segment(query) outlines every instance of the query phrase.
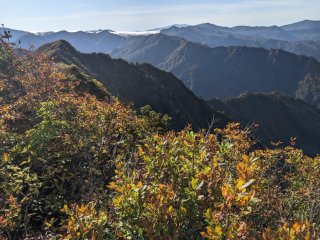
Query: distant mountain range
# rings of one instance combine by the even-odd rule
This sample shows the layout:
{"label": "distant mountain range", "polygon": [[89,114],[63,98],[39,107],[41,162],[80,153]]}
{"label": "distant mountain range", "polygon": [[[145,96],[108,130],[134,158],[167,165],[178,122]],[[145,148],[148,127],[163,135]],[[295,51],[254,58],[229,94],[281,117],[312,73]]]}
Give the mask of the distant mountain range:
{"label": "distant mountain range", "polygon": [[268,49],[281,49],[298,54],[301,54],[314,57],[320,60],[320,21],[314,21],[306,20],[304,21],[283,26],[258,27],[238,26],[230,28],[218,26],[213,24],[207,23],[180,28],[172,27],[161,31],[162,34],[183,38],[189,41],[199,43],[211,47],[226,46],[235,46],[262,47]]}
{"label": "distant mountain range", "polygon": [[103,31],[89,32],[78,31],[80,32],[69,32],[65,31],[57,32],[53,32],[37,34],[29,33],[20,37],[17,41],[21,41],[20,46],[29,50],[30,46],[37,48],[44,44],[54,42],[59,40],[63,40],[67,41],[73,45],[77,49],[84,53],[99,52],[109,53],[114,49],[120,46],[126,39],[126,37],[115,34],[108,30]]}
{"label": "distant mountain range", "polygon": [[173,73],[184,82],[187,87],[193,91],[196,95],[206,99],[217,97],[221,98],[234,97],[244,92],[269,92],[276,91],[285,93],[294,96],[299,89],[303,88],[303,84],[302,80],[309,74],[320,76],[320,62],[311,57],[300,56],[281,50],[269,50],[261,48],[237,47],[220,47],[212,48],[202,45],[189,42],[179,38],[175,38],[162,34],[145,37],[137,37],[129,39],[120,48],[113,51],[112,56],[126,59],[131,62],[148,62],[161,69]]}
{"label": "distant mountain range", "polygon": [[258,26],[254,27],[248,26],[222,27],[209,23],[205,23],[193,26],[179,27],[174,26],[162,30],[162,34],[172,35],[182,37],[182,33],[187,40],[192,37],[203,38],[202,42],[207,42],[208,45],[211,45],[210,41],[210,37],[226,37],[230,39],[233,37],[245,40],[253,40],[266,39],[281,40],[290,42],[307,40],[316,41],[320,41],[320,21],[303,20],[303,21],[283,26]]}
{"label": "distant mountain range", "polygon": [[[144,32],[144,34],[151,34],[159,31],[163,34],[183,38],[189,41],[199,43],[211,47],[226,46],[240,46],[257,47],[281,49],[298,54],[302,54],[308,56],[312,56],[320,60],[320,21],[314,21],[306,20],[304,21],[283,26],[260,27],[238,26],[230,28],[223,27],[208,23],[201,24],[193,26],[183,25],[174,25],[170,27],[159,28]],[[44,44],[59,40],[65,40],[69,42],[78,50],[85,53],[98,52],[109,53],[115,49],[121,47],[122,43],[137,34],[130,33],[123,34],[109,30],[68,32],[67,31],[53,32],[49,32],[37,34],[21,31],[11,30],[13,42],[21,42],[20,46],[28,49],[32,45],[36,48]]]}

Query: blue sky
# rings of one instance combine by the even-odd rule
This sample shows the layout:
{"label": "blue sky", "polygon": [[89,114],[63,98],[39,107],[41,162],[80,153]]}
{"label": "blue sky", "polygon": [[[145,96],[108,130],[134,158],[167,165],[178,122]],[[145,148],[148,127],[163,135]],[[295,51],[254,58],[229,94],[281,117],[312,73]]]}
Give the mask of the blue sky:
{"label": "blue sky", "polygon": [[195,24],[207,22],[225,26],[246,25],[256,26],[259,25],[280,25],[302,20],[307,19],[320,20],[320,0],[210,0],[126,0],[0,0],[0,7],[1,11],[0,22],[11,28],[32,31],[50,31],[67,30],[71,31],[80,30],[109,29],[126,31],[143,30],[174,24]]}

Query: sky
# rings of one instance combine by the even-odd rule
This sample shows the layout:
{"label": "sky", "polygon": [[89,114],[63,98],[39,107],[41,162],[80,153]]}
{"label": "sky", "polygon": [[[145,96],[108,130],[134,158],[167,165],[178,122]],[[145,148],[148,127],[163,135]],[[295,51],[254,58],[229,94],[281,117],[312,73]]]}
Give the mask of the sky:
{"label": "sky", "polygon": [[10,28],[35,32],[42,31],[53,31],[66,30],[70,31],[108,29],[122,31],[141,31],[176,24],[186,24],[193,25],[208,22],[223,26],[234,26],[238,25],[261,26],[282,25],[307,19],[314,20],[320,20],[320,0],[68,0],[67,0],[0,0],[0,23]]}

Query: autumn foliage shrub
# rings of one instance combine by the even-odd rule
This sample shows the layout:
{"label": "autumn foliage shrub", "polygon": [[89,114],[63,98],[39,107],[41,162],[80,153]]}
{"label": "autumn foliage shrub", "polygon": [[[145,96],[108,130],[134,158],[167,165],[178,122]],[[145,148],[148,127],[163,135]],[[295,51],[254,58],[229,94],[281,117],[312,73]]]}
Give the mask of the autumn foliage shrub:
{"label": "autumn foliage shrub", "polygon": [[70,209],[67,205],[65,205],[63,211],[70,216],[66,226],[67,232],[63,239],[67,240],[70,239],[104,239],[108,221],[108,217],[107,212],[100,210],[99,214],[95,208],[95,203],[91,202],[86,205],[72,205]]}
{"label": "autumn foliage shrub", "polygon": [[[46,222],[52,222],[52,228],[59,232],[67,216],[61,210],[65,204],[78,203],[87,203],[93,200],[106,203],[107,195],[106,186],[113,174],[113,161],[118,157],[127,158],[131,155],[132,150],[142,137],[150,134],[149,129],[158,129],[157,124],[161,124],[161,117],[151,111],[144,111],[145,115],[137,116],[132,110],[115,99],[107,101],[98,101],[96,97],[85,92],[79,92],[75,90],[80,81],[70,80],[63,72],[42,54],[26,53],[18,57],[11,51],[7,53],[13,60],[12,67],[16,69],[12,74],[3,75],[0,80],[4,82],[3,91],[11,89],[13,82],[17,83],[22,90],[16,93],[0,105],[1,114],[0,123],[0,135],[1,139],[0,152],[2,159],[0,163],[0,188],[2,213],[1,217],[3,230],[9,235],[17,237],[24,236],[31,231],[44,231]],[[158,119],[157,123],[146,120],[149,113]],[[8,46],[3,44],[3,51],[12,49]]]}
{"label": "autumn foliage shrub", "polygon": [[146,138],[138,148],[132,160],[117,161],[114,181],[109,184],[109,189],[113,190],[112,210],[116,217],[115,226],[117,236],[126,239],[197,239],[201,238],[218,239],[317,239],[319,230],[320,217],[319,196],[319,157],[311,158],[304,156],[302,152],[291,147],[262,150],[253,150],[253,143],[248,136],[248,132],[240,129],[238,124],[230,124],[223,130],[216,129],[215,134],[208,134],[204,132],[195,133],[187,129],[178,133],[171,132],[163,135],[156,135]]}
{"label": "autumn foliage shrub", "polygon": [[189,127],[179,132],[168,131],[168,117],[159,115],[146,107],[137,112],[113,98],[109,99],[97,98],[92,87],[88,92],[83,86],[82,77],[72,76],[41,53],[20,52],[17,56],[10,45],[1,41],[0,48],[0,112],[0,238],[19,239],[308,239],[319,239],[320,223],[320,157],[310,158],[292,146],[258,150],[247,129],[240,129],[239,124],[231,123],[223,129],[195,132]]}
{"label": "autumn foliage shrub", "polygon": [[[207,135],[186,130],[179,133],[169,133],[163,136],[155,135],[145,140],[143,145],[138,147],[138,152],[131,162],[117,162],[115,181],[108,186],[116,192],[113,199],[114,209],[120,221],[126,223],[120,229],[119,235],[135,237],[139,235],[148,237],[148,239],[161,238],[175,239],[198,238],[205,229],[211,230],[219,236],[232,230],[237,231],[240,225],[246,223],[241,219],[246,215],[247,203],[254,200],[254,191],[252,187],[253,180],[252,176],[256,166],[253,162],[255,157],[246,155],[246,148],[239,148],[231,143],[229,138],[218,141],[215,135]],[[229,129],[225,129],[226,133],[234,130],[232,125]],[[208,234],[202,233],[203,237]]]}

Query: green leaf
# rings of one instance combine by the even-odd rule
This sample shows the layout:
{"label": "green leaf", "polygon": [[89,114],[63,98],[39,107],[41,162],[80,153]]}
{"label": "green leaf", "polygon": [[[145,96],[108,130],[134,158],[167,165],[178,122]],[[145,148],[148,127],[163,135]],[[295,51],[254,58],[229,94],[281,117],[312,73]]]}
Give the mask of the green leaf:
{"label": "green leaf", "polygon": [[197,187],[198,179],[192,178],[191,183],[192,190],[193,188],[195,190]]}

